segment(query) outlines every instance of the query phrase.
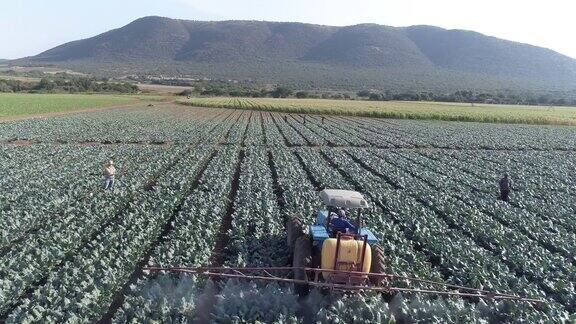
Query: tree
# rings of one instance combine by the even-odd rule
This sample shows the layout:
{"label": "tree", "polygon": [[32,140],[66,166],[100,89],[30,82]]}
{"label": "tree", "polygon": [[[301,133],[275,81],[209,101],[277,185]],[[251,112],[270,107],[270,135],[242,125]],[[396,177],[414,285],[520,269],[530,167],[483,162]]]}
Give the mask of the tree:
{"label": "tree", "polygon": [[358,91],[357,94],[358,97],[371,97],[369,96],[373,93],[371,91],[367,90],[360,90],[362,91]]}
{"label": "tree", "polygon": [[4,81],[0,80],[0,92],[12,92],[12,88],[6,83]]}
{"label": "tree", "polygon": [[382,99],[382,96],[380,94],[374,93],[370,93],[369,98],[369,100],[377,101]]}
{"label": "tree", "polygon": [[211,87],[209,88],[205,89],[200,93],[203,95],[207,95],[220,96],[225,94],[225,90],[219,87]]}
{"label": "tree", "polygon": [[539,104],[548,104],[550,101],[549,96],[545,95],[540,95],[542,96],[539,96],[537,100]]}
{"label": "tree", "polygon": [[37,90],[43,90],[50,91],[54,89],[55,87],[55,83],[52,81],[46,78],[42,78],[38,85],[37,86]]}
{"label": "tree", "polygon": [[560,106],[566,105],[566,100],[564,98],[561,98],[556,100],[555,99],[554,104]]}
{"label": "tree", "polygon": [[298,98],[302,99],[303,98],[307,98],[309,97],[309,93],[306,91],[300,91],[296,92],[295,96]]}
{"label": "tree", "polygon": [[293,92],[292,90],[284,86],[277,86],[271,93],[272,97],[277,98],[285,98],[291,95]]}
{"label": "tree", "polygon": [[242,90],[234,89],[235,90],[230,90],[228,93],[229,96],[234,97],[241,97],[245,96],[245,94]]}
{"label": "tree", "polygon": [[191,89],[187,89],[182,91],[178,94],[181,96],[190,96],[192,95],[192,91]]}

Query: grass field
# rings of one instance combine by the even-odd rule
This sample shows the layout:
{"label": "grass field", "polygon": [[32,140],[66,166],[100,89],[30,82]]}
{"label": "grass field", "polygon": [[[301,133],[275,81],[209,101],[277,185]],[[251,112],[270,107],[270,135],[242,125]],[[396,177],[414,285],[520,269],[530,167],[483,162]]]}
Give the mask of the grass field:
{"label": "grass field", "polygon": [[355,101],[312,99],[284,99],[262,98],[194,98],[180,100],[184,104],[194,106],[262,110],[289,113],[305,113],[390,118],[482,122],[533,124],[576,125],[576,107],[548,107],[501,105],[479,104],[448,103],[391,101],[387,102],[369,101]]}
{"label": "grass field", "polygon": [[75,94],[24,94],[2,93],[0,96],[0,118],[7,117],[13,117],[51,113],[72,111],[86,109],[108,107],[129,104],[137,101],[141,99],[135,96],[117,95],[97,95]]}

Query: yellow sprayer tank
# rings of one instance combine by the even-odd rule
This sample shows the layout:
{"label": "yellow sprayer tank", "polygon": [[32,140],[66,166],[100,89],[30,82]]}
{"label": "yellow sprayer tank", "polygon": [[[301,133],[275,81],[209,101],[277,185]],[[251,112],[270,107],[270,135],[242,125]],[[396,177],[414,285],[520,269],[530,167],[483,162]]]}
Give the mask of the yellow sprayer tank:
{"label": "yellow sprayer tank", "polygon": [[[337,238],[331,238],[324,240],[321,252],[321,269],[327,269],[340,270],[349,271],[347,270],[357,271],[349,268],[350,265],[353,261],[356,265],[363,263],[362,272],[369,273],[371,267],[372,253],[370,245],[366,242],[366,249],[363,262],[361,259],[364,243],[362,240],[346,239],[340,239],[339,255],[338,260],[341,265],[334,269],[334,265],[336,254],[337,242]],[[326,279],[330,273],[326,272],[322,274]],[[341,264],[344,262],[349,263],[350,264]]]}

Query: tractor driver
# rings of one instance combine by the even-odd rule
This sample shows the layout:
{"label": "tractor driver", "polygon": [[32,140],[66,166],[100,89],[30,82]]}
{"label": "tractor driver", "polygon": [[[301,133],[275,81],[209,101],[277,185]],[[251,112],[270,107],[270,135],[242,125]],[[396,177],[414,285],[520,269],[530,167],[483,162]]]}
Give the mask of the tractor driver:
{"label": "tractor driver", "polygon": [[344,233],[353,232],[351,233],[356,233],[356,227],[347,220],[345,211],[343,209],[339,209],[337,213],[333,213],[333,217],[331,217],[330,222],[330,224],[332,228],[332,235],[334,236],[339,232]]}

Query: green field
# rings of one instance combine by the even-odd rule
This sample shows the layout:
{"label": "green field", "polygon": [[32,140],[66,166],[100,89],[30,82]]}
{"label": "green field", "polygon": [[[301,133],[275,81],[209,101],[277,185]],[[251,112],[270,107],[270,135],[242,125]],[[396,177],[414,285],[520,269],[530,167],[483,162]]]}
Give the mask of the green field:
{"label": "green field", "polygon": [[136,96],[116,95],[99,95],[77,94],[24,94],[0,93],[0,118],[42,114],[59,112],[63,112],[94,108],[100,108],[124,105],[136,102],[140,99]]}
{"label": "green field", "polygon": [[576,107],[562,107],[478,104],[456,103],[419,102],[389,101],[384,102],[378,101],[342,100],[308,99],[241,98],[240,98],[194,98],[181,100],[180,103],[193,106],[261,110],[289,113],[303,113],[390,118],[482,122],[532,124],[576,125]]}
{"label": "green field", "polygon": [[[302,118],[298,115],[165,104],[152,106],[141,104],[128,109],[86,112],[38,119],[0,123],[0,323],[360,323],[576,323],[576,219],[574,215],[576,178],[569,173],[576,168],[576,127],[402,120],[331,116]],[[294,271],[267,271],[282,282],[251,281],[222,278],[211,282],[189,274],[147,272],[146,267],[263,267],[320,266],[309,232],[296,224],[313,224],[318,209],[325,210],[318,192],[326,187],[360,191],[372,208],[364,212],[364,225],[380,240],[372,245],[372,272],[435,281],[441,285],[390,276],[381,287],[391,289],[385,293],[311,288],[309,296],[300,298],[289,281]],[[470,292],[445,285],[458,285],[545,300],[537,304],[502,300],[483,293],[474,298],[418,293],[398,293],[396,289],[411,288],[449,293]],[[118,171],[114,190],[103,190],[102,164],[113,158]],[[508,203],[498,200],[498,179],[507,172],[515,182]],[[296,245],[309,250],[296,254]]]}

